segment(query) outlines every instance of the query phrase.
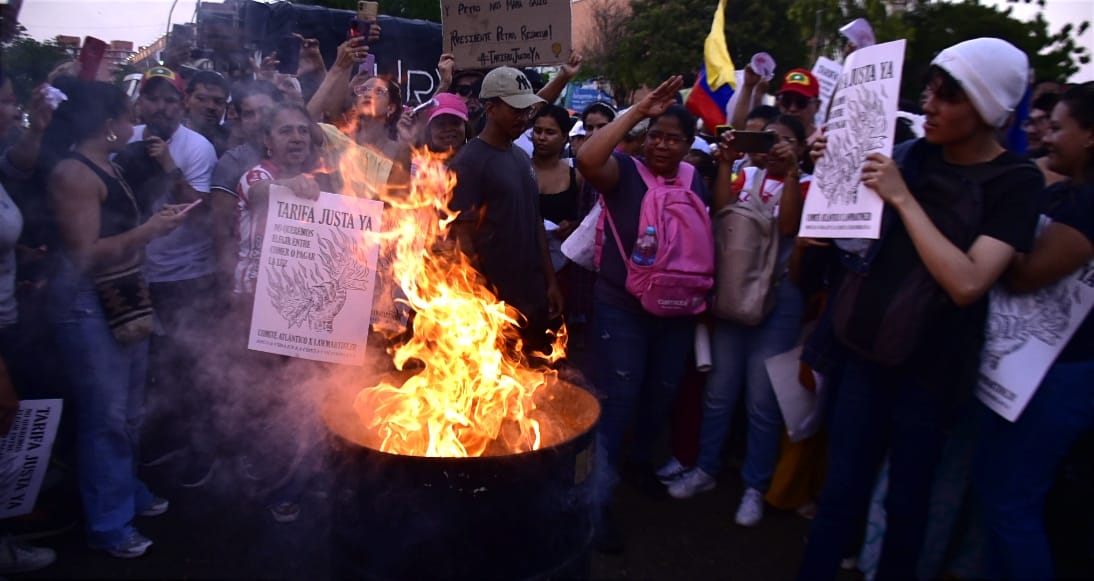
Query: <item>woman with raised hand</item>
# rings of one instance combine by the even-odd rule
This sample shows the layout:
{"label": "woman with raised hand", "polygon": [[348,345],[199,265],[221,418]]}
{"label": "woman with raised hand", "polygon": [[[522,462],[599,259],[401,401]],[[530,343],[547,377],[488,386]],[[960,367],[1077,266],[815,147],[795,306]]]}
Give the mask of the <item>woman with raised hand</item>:
{"label": "woman with raised hand", "polygon": [[137,201],[111,157],[123,149],[133,132],[132,114],[126,93],[107,83],[58,79],[55,85],[67,95],[54,114],[45,139],[60,160],[48,174],[48,191],[55,210],[62,246],[59,272],[51,279],[49,316],[74,393],[77,422],[78,476],[90,546],[121,558],[141,557],[153,542],[133,527],[134,516],[157,516],[167,510],[168,501],[154,496],[136,476],[138,441],[143,414],[148,345],[154,313],[140,268],[145,244],[176,229],[186,218],[186,207],[170,204],[142,223]]}
{"label": "woman with raised hand", "polygon": [[[978,38],[946,48],[933,60],[923,98],[925,137],[894,149],[893,159],[874,152],[861,161],[861,180],[886,202],[881,241],[864,248],[842,244],[844,273],[827,309],[834,334],[815,333],[811,342],[823,341],[844,348],[842,371],[833,378],[834,400],[829,426],[829,457],[827,477],[798,578],[832,580],[855,529],[862,526],[880,463],[888,454],[890,470],[886,500],[887,522],[877,574],[878,579],[914,578],[924,539],[932,481],[948,431],[960,410],[967,408],[976,382],[987,312],[987,294],[1017,253],[1030,251],[1037,215],[1033,193],[1043,187],[1042,175],[1029,161],[1000,147],[994,133],[1009,121],[1027,86],[1029,66],[1025,53],[1000,39]],[[814,145],[814,157],[823,165],[826,146],[824,138]]]}
{"label": "woman with raised hand", "polygon": [[[993,579],[1053,579],[1053,560],[1044,524],[1045,498],[1065,457],[1079,436],[1094,427],[1094,320],[1089,313],[1061,352],[1020,416],[1012,423],[988,410],[972,475],[988,533],[990,573]],[[1051,112],[1050,129],[1044,139],[1049,169],[1068,178],[1044,190],[1041,212],[1051,220],[1040,234],[1030,252],[1016,256],[1004,280],[1013,292],[1035,292],[1078,271],[1094,276],[1089,266],[1094,258],[1094,82],[1087,82],[1067,90]]]}

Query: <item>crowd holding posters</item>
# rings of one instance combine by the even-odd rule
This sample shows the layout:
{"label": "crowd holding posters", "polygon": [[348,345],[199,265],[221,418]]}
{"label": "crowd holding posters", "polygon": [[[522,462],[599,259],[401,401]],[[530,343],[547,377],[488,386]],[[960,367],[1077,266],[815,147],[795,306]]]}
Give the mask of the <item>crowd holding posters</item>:
{"label": "crowd holding posters", "polygon": [[883,203],[877,194],[861,183],[861,166],[867,155],[876,152],[891,156],[894,143],[895,126],[906,41],[900,40],[854,51],[845,61],[827,118],[826,133],[828,137],[827,154],[818,161],[810,194],[805,200],[799,235],[804,237],[825,238],[879,238]]}
{"label": "crowd holding posters", "polygon": [[275,186],[270,189],[269,215],[262,250],[263,263],[259,271],[249,341],[249,349],[321,361],[359,365],[363,364],[372,307],[379,245],[378,233],[381,225],[383,202],[324,193],[314,202],[298,198],[285,188]]}
{"label": "crowd holding posters", "polygon": [[441,0],[444,50],[455,57],[457,66],[468,68],[522,67],[558,64],[567,61],[571,52],[571,20],[569,0]]}

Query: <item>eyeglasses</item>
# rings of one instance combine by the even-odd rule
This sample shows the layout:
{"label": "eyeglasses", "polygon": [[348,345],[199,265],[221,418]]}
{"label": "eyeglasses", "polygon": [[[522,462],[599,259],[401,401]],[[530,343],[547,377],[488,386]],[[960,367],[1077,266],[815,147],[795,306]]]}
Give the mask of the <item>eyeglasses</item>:
{"label": "eyeglasses", "polygon": [[676,147],[684,144],[687,140],[683,135],[673,134],[669,134],[659,131],[651,131],[647,133],[646,139],[653,145],[658,145],[663,143],[671,147]]}
{"label": "eyeglasses", "polygon": [[371,87],[363,84],[355,87],[353,91],[356,96],[362,96],[375,94],[381,96],[387,96],[389,93],[388,89],[381,87]]}
{"label": "eyeglasses", "polygon": [[778,96],[778,105],[784,109],[804,109],[810,105],[812,99],[798,93],[790,92],[786,92]]}
{"label": "eyeglasses", "polygon": [[478,84],[462,84],[454,87],[455,93],[462,97],[478,96],[482,86]]}

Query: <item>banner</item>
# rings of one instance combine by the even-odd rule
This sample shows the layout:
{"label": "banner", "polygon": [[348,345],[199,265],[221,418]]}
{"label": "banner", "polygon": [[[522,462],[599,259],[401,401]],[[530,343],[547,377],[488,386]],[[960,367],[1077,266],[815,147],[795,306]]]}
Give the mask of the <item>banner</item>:
{"label": "banner", "polygon": [[62,399],[22,400],[12,427],[8,435],[0,439],[0,519],[27,514],[33,510],[45,475],[48,468],[51,453],[63,407]]}
{"label": "banner", "polygon": [[814,65],[812,72],[820,84],[819,105],[815,121],[818,127],[823,125],[827,119],[832,98],[838,84],[842,68],[841,64],[825,57],[820,57]]}
{"label": "banner", "polygon": [[363,365],[376,276],[379,239],[383,208],[382,202],[323,192],[316,202],[300,198],[284,187],[271,185],[266,231],[262,248],[262,264],[259,270],[248,347],[254,350],[326,362]]}
{"label": "banner", "polygon": [[861,169],[867,155],[873,153],[892,154],[906,40],[899,40],[858,50],[848,56],[843,66],[827,120],[827,151],[816,165],[813,184],[805,201],[799,236],[818,238],[878,238],[884,203],[876,193],[861,183]]}
{"label": "banner", "polygon": [[445,51],[454,55],[458,68],[495,68],[505,66],[517,68],[561,64],[568,60],[572,50],[570,0],[441,0],[443,44]]}
{"label": "banner", "polygon": [[[1032,293],[1015,295],[997,286],[989,294],[989,312],[977,391],[978,398],[988,407],[1011,422],[1016,421],[1037,390],[1049,369],[1094,306],[1094,261],[1055,284]],[[1049,220],[1042,216],[1042,226]]]}

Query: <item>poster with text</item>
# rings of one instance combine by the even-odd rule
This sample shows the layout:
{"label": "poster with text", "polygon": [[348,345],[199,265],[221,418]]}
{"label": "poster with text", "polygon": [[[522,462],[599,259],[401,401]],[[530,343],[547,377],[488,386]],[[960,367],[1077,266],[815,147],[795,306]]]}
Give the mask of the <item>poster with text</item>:
{"label": "poster with text", "polygon": [[457,68],[527,67],[559,64],[567,61],[571,53],[571,13],[570,0],[441,0],[443,37],[444,50],[455,57]]}
{"label": "poster with text", "polygon": [[982,354],[977,396],[988,407],[1012,423],[1017,419],[1030,401],[1053,363],[1090,312],[1094,301],[1094,261],[1055,284],[1032,293],[1017,295],[997,287],[989,294],[989,312],[986,327],[986,341]]}
{"label": "poster with text", "polygon": [[842,68],[841,64],[825,57],[819,57],[812,70],[820,85],[819,104],[815,122],[819,126],[823,125],[827,118],[832,98],[838,84]]}
{"label": "poster with text", "polygon": [[33,509],[49,464],[51,452],[59,424],[63,406],[62,399],[22,400],[9,434],[0,439],[0,518],[6,518],[30,513]]}
{"label": "poster with text", "polygon": [[249,349],[314,360],[353,365],[363,365],[372,307],[383,206],[382,202],[323,192],[316,201],[300,198],[284,187],[272,186],[252,316],[249,340]]}
{"label": "poster with text", "polygon": [[804,204],[799,236],[817,238],[878,238],[884,203],[876,193],[861,183],[861,169],[867,155],[877,152],[888,156],[892,153],[903,63],[906,41],[900,40],[857,50],[848,56],[841,71],[827,119],[827,151],[816,165],[813,184]]}

